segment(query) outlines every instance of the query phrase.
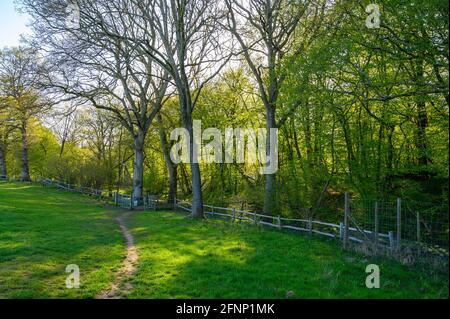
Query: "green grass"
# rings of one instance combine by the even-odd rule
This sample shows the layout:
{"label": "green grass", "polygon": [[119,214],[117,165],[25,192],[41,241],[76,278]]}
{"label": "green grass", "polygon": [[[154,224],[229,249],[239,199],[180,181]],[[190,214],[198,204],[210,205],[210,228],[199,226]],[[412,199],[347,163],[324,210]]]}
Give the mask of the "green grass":
{"label": "green grass", "polygon": [[[243,225],[233,225],[219,221],[193,221],[181,213],[149,212],[136,212],[127,222],[134,235],[139,253],[138,269],[132,280],[131,298],[285,298],[288,291],[293,291],[298,298],[448,298],[448,276],[425,273],[392,261],[367,259],[363,256],[343,251],[335,241]],[[0,184],[0,298],[92,298],[111,284],[125,254],[125,249],[115,217],[119,211],[102,207],[100,203],[83,196],[24,184]],[[70,290],[65,287],[65,267],[69,264],[78,264],[81,269],[81,289]],[[365,285],[365,267],[370,263],[379,264],[381,271],[381,289],[367,289]]]}
{"label": "green grass", "polygon": [[[123,241],[114,216],[118,212],[112,212],[101,207],[99,203],[79,195],[23,184],[4,184],[0,185],[0,298],[92,298],[102,290],[110,286],[113,280],[114,271],[120,267],[125,251]],[[68,264],[76,264],[80,267],[81,277],[81,289],[67,289],[65,281],[68,274],[65,271]]]}
{"label": "green grass", "polygon": [[[287,233],[244,225],[232,225],[219,221],[193,221],[181,214],[148,212],[136,216],[129,223],[136,238],[140,254],[140,261],[138,271],[133,280],[134,289],[130,296],[134,298],[285,298],[288,291],[294,292],[297,298],[448,298],[448,277],[425,274],[392,261],[370,260],[363,256],[345,252],[335,241]],[[381,279],[381,289],[368,289],[365,285],[366,274],[365,269],[370,262],[380,265]]]}

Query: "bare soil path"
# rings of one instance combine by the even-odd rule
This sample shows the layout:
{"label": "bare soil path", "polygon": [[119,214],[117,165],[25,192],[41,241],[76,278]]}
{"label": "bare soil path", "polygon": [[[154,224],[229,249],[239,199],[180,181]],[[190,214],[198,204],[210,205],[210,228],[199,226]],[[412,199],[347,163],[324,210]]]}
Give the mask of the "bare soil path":
{"label": "bare soil path", "polygon": [[97,296],[97,299],[121,299],[126,298],[128,293],[132,289],[132,285],[129,280],[131,279],[136,270],[136,265],[138,260],[138,256],[137,249],[134,242],[134,238],[125,224],[125,220],[131,216],[134,213],[130,211],[123,211],[117,218],[121,231],[126,243],[126,250],[127,254],[120,269],[117,273],[114,282],[108,290],[101,293]]}

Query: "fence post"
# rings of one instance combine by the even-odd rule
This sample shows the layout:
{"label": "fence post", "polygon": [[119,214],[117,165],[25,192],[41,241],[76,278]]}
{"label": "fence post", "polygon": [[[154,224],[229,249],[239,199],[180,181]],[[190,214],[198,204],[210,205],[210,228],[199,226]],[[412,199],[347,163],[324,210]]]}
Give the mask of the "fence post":
{"label": "fence post", "polygon": [[213,217],[214,215],[214,206],[211,206],[211,211]]}
{"label": "fence post", "polygon": [[421,241],[421,237],[420,220],[420,213],[418,212],[416,212],[416,216],[417,222],[416,220],[417,236],[417,242],[420,242]]}
{"label": "fence post", "polygon": [[254,218],[254,223],[256,226],[257,222],[257,218],[256,213],[253,214]]}
{"label": "fence post", "polygon": [[280,229],[282,229],[281,218],[280,216],[277,217],[278,227]]}
{"label": "fence post", "polygon": [[393,249],[394,249],[394,233],[393,231],[389,231],[388,236],[389,234],[389,238],[390,248]]}
{"label": "fence post", "polygon": [[349,235],[349,209],[350,211],[349,205],[350,207],[349,198],[349,193],[347,192],[346,191],[345,196],[344,223],[344,239],[343,243],[344,249],[347,249],[348,245]]}
{"label": "fence post", "polygon": [[233,218],[232,222],[234,223],[236,218],[236,210],[237,209],[233,208]]}
{"label": "fence post", "polygon": [[396,247],[399,252],[401,248],[401,199],[399,198],[397,198],[397,234]]}
{"label": "fence post", "polygon": [[341,221],[339,226],[340,232],[340,237],[343,241],[344,235],[344,223],[342,222]]}
{"label": "fence post", "polygon": [[313,217],[309,216],[308,225],[308,230],[310,237],[312,234],[312,230],[313,226],[312,222],[312,218]]}
{"label": "fence post", "polygon": [[376,252],[378,250],[379,236],[379,218],[378,213],[379,209],[378,202],[375,202],[374,221],[374,240],[375,248]]}

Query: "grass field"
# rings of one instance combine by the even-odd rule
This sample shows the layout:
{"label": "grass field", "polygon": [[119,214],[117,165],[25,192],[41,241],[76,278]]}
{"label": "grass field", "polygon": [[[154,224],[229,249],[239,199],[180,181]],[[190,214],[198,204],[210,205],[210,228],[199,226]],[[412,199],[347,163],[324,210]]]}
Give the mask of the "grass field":
{"label": "grass field", "polygon": [[[105,210],[98,203],[76,194],[61,193],[59,191],[21,184],[0,184],[0,298],[93,298],[96,294],[110,285],[113,279],[114,270],[120,266],[125,253],[122,237],[114,217],[117,212]],[[66,274],[66,266],[70,264],[79,264],[82,280],[80,289],[66,289]]]}
{"label": "grass field", "polygon": [[[134,236],[139,255],[137,270],[131,281],[133,288],[130,293],[129,298],[285,298],[288,291],[298,298],[448,298],[448,275],[433,275],[407,267],[392,261],[368,259],[364,256],[346,252],[334,241],[242,225],[232,225],[217,221],[194,221],[179,213],[161,212],[137,212],[126,223]],[[103,207],[99,203],[82,196],[39,187],[20,184],[0,184],[0,298],[92,298],[112,283],[114,275],[125,255],[125,248],[115,217],[120,212]],[[65,288],[65,267],[69,264],[78,264],[81,269],[81,289],[69,290]],[[367,289],[365,285],[365,267],[371,263],[379,264],[381,272],[381,289]]]}

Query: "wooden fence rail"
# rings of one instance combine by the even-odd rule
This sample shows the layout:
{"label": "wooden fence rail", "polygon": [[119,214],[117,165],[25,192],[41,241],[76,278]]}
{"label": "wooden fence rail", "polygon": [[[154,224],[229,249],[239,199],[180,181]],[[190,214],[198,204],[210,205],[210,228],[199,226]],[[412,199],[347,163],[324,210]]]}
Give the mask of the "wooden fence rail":
{"label": "wooden fence rail", "polygon": [[[225,217],[226,220],[233,222],[247,222],[256,225],[261,225],[279,229],[286,229],[313,234],[313,233],[331,238],[336,238],[340,239],[344,242],[346,240],[361,244],[366,240],[357,237],[361,232],[365,234],[374,235],[374,231],[362,229],[355,227],[350,227],[350,219],[348,215],[347,220],[347,227],[345,227],[345,221],[339,225],[332,223],[309,219],[284,218],[277,216],[273,216],[250,212],[233,208],[214,206],[207,204],[203,206],[205,215],[217,217]],[[187,212],[191,212],[191,203],[176,199],[174,207]],[[378,245],[390,249],[393,247],[388,240],[379,240]],[[390,239],[390,235],[382,233],[377,233],[378,238]],[[292,224],[302,224],[304,227],[294,225]],[[318,226],[326,229],[317,229]]]}
{"label": "wooden fence rail", "polygon": [[[379,210],[378,203],[375,203],[374,212],[374,230],[369,230],[361,228],[351,215],[350,198],[346,192],[344,207],[344,220],[339,224],[330,223],[318,220],[308,219],[285,218],[280,216],[271,216],[234,208],[207,205],[203,206],[205,215],[224,219],[233,223],[246,223],[275,228],[280,230],[285,229],[328,237],[341,240],[346,249],[350,242],[372,246],[377,250],[381,248],[397,253],[401,252],[403,247],[412,244],[425,246],[421,231],[421,215],[415,211],[414,222],[417,226],[415,243],[402,238],[402,206],[401,200],[397,198],[396,209],[396,222],[394,226],[395,230],[391,230],[386,233],[379,232]],[[156,211],[163,203],[154,195],[147,195],[140,199],[135,199],[129,195],[87,187],[78,186],[47,178],[39,178],[40,184],[45,187],[54,187],[61,190],[78,193],[109,201],[120,207],[131,210],[140,207],[146,210]],[[192,213],[192,206],[190,202],[175,199],[169,209],[178,209]],[[0,180],[15,180],[0,175]]]}

